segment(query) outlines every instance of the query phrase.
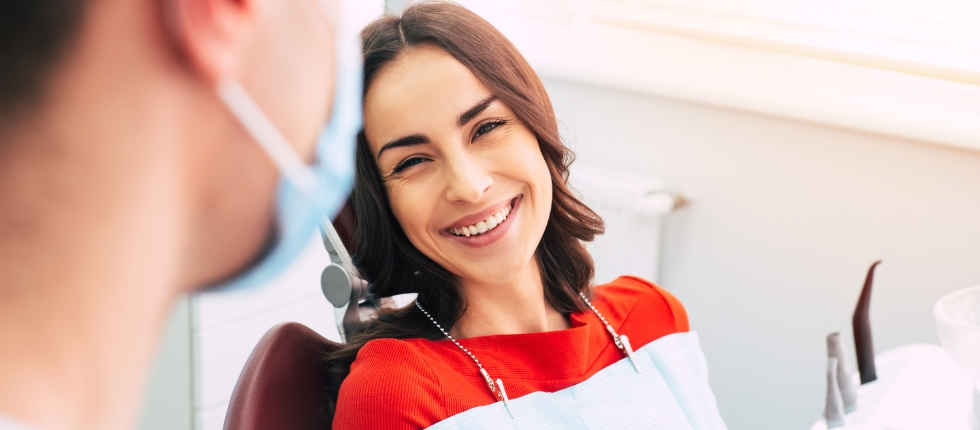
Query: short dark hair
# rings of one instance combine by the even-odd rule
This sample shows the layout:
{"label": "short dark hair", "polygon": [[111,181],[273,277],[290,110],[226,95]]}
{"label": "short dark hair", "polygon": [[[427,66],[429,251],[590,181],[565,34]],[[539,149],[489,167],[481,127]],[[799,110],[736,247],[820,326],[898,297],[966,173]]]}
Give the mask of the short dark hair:
{"label": "short dark hair", "polygon": [[0,5],[0,124],[4,123],[14,115],[40,101],[43,96],[49,76],[77,33],[89,0],[1,0]]}
{"label": "short dark hair", "polygon": [[[465,66],[534,133],[550,173],[553,198],[548,223],[536,250],[547,301],[559,312],[569,313],[587,309],[579,293],[589,294],[595,266],[584,244],[605,231],[602,219],[573,195],[568,185],[569,167],[574,158],[572,151],[561,142],[555,114],[543,84],[526,60],[496,28],[474,13],[454,3],[435,1],[413,4],[400,16],[388,15],[378,19],[363,30],[365,95],[378,73],[412,47],[429,44],[442,48]],[[463,314],[466,304],[457,284],[456,276],[427,257],[410,242],[392,213],[380,173],[363,132],[358,137],[356,157],[357,177],[349,203],[353,213],[354,229],[353,260],[363,276],[372,284],[371,292],[379,297],[418,292],[417,299],[445,329],[451,328]],[[328,395],[335,401],[359,349],[371,340],[381,338],[420,338],[440,339],[444,336],[414,305],[395,311],[383,311],[362,331],[349,334],[349,343],[326,357],[330,364],[325,382]]]}

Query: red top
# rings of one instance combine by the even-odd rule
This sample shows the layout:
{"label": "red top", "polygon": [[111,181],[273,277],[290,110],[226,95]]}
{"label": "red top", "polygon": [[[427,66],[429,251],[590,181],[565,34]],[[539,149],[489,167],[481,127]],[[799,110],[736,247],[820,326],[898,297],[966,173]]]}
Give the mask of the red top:
{"label": "red top", "polygon": [[[496,401],[483,380],[474,362],[449,340],[434,341],[414,338],[410,339],[379,339],[368,342],[360,351],[340,389],[333,429],[339,430],[374,428],[425,428],[456,414]],[[557,331],[509,335],[495,335],[458,340],[471,351],[493,378],[502,379],[509,398],[514,399],[536,391],[555,392],[584,381],[603,368],[624,358],[599,320],[591,310],[569,314],[571,328]],[[626,275],[597,288],[593,304],[618,333],[627,335],[633,348],[637,349],[665,335],[689,330],[687,315],[679,301],[666,291],[647,281]]]}

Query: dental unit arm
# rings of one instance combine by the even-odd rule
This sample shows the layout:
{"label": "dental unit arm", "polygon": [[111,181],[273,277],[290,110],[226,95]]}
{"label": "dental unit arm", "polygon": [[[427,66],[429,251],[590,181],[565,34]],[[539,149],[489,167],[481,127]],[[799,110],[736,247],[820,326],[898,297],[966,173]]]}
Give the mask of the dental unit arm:
{"label": "dental unit arm", "polygon": [[324,220],[320,227],[322,240],[332,262],[324,268],[321,274],[321,288],[325,297],[334,307],[335,322],[342,342],[347,343],[348,335],[366,326],[376,315],[381,306],[381,301],[373,297],[369,291],[369,284],[362,279],[351,258],[340,236],[332,223],[328,220]]}

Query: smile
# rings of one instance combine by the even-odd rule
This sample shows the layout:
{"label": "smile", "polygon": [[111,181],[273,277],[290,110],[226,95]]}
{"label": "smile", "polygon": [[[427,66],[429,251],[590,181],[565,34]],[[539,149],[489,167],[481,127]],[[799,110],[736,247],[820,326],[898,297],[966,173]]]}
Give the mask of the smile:
{"label": "smile", "polygon": [[457,236],[462,236],[467,237],[484,234],[494,229],[504,221],[510,213],[513,208],[513,202],[512,202],[497,211],[497,212],[491,215],[484,220],[468,226],[452,228],[451,233]]}

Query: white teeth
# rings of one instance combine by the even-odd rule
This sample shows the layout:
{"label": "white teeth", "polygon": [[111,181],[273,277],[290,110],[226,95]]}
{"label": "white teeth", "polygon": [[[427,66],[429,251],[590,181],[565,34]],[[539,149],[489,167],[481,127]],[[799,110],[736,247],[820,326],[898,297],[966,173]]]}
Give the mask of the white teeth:
{"label": "white teeth", "polygon": [[482,234],[494,228],[507,219],[508,216],[512,209],[510,206],[506,206],[486,219],[468,227],[458,227],[451,230],[454,235],[467,237],[479,234]]}

